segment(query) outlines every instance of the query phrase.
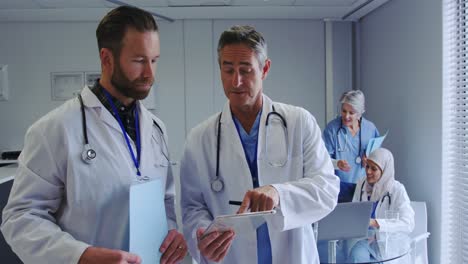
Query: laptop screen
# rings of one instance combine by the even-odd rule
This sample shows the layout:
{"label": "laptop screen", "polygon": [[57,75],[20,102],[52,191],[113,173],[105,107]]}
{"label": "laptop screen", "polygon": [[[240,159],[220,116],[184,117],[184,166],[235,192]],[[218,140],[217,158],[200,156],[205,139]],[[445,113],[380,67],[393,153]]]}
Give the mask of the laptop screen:
{"label": "laptop screen", "polygon": [[363,238],[367,237],[367,234],[373,202],[369,202],[365,202],[339,203],[331,213],[318,222],[318,240],[343,240],[355,238]]}

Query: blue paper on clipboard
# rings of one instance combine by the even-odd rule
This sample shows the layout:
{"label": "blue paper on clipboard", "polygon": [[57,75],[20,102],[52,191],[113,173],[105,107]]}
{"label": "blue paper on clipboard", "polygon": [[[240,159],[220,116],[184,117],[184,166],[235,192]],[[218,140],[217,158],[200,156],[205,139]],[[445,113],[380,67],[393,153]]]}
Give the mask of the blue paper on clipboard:
{"label": "blue paper on clipboard", "polygon": [[168,231],[168,226],[166,216],[164,199],[165,190],[162,179],[150,180],[152,181],[132,185],[130,188],[129,220],[130,224],[130,243],[129,251],[136,254],[142,258],[143,263],[159,263],[162,254],[159,251],[160,246],[167,235]]}
{"label": "blue paper on clipboard", "polygon": [[379,148],[383,145],[382,144],[388,133],[388,130],[383,136],[372,138],[369,141],[366,150],[366,156],[369,157],[370,153]]}

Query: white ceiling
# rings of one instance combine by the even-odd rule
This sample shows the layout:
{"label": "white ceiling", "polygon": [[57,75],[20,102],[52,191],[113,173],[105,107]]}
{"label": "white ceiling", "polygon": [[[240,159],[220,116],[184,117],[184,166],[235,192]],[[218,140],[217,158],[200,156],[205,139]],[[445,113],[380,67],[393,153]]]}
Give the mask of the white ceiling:
{"label": "white ceiling", "polygon": [[143,8],[149,11],[174,19],[318,19],[341,20],[357,20],[389,0],[0,0],[0,22],[18,21],[98,21],[111,8],[117,6],[116,2],[121,2]]}

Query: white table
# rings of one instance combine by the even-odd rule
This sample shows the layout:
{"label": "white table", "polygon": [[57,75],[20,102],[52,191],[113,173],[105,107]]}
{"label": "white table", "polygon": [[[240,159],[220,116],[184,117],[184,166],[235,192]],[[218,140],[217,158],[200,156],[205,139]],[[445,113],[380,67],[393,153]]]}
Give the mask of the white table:
{"label": "white table", "polygon": [[0,184],[2,184],[9,181],[14,179],[14,176],[18,167],[18,165],[16,164],[13,164],[1,167],[0,168]]}
{"label": "white table", "polygon": [[[321,264],[339,264],[344,263],[348,264],[353,263],[384,263],[388,262],[395,263],[410,263],[407,258],[411,250],[411,242],[412,240],[407,233],[393,232],[382,232],[373,229],[368,231],[368,237],[360,239],[336,240],[325,240],[319,241],[319,256]],[[341,247],[336,247],[339,241]],[[360,251],[358,252],[353,250],[355,249]],[[358,242],[361,245],[357,246]],[[352,245],[352,248],[347,248]],[[321,244],[325,242],[328,244]]]}

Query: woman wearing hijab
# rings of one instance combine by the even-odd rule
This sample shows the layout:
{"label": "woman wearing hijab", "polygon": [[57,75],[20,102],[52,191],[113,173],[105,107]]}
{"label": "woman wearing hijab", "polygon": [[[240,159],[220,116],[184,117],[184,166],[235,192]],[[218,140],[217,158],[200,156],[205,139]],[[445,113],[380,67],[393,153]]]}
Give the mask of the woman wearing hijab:
{"label": "woman wearing hijab", "polygon": [[[414,227],[414,212],[410,204],[410,200],[403,184],[395,180],[394,161],[392,153],[388,150],[384,148],[379,148],[371,153],[367,159],[366,172],[366,177],[362,178],[357,184],[353,199],[353,202],[368,201],[373,201],[374,205],[369,226],[379,229],[382,232],[411,232]],[[386,219],[385,213],[389,211],[398,213],[398,219]]]}
{"label": "woman wearing hijab", "polygon": [[338,202],[351,202],[357,181],[364,175],[364,170],[366,157],[365,156],[366,148],[370,139],[379,136],[379,132],[374,124],[362,116],[365,111],[365,98],[363,93],[359,90],[351,90],[344,93],[340,98],[341,108],[341,115],[329,122],[323,133],[323,140],[334,165],[335,169],[335,173],[340,179],[340,190]]}
{"label": "woman wearing hijab", "polygon": [[[410,233],[414,227],[414,213],[404,186],[399,182],[395,180],[394,174],[394,161],[392,153],[388,150],[384,148],[379,148],[371,153],[367,159],[366,170],[366,177],[363,177],[357,184],[353,199],[353,202],[370,201],[374,202],[369,227],[377,229],[384,235],[393,232],[405,232]],[[370,262],[375,261],[379,251],[378,245],[371,240],[359,240],[349,244],[350,251],[347,259],[352,263]],[[405,258],[401,258],[398,263],[410,263]],[[388,219],[388,212],[392,213],[392,219]]]}

